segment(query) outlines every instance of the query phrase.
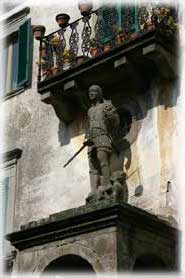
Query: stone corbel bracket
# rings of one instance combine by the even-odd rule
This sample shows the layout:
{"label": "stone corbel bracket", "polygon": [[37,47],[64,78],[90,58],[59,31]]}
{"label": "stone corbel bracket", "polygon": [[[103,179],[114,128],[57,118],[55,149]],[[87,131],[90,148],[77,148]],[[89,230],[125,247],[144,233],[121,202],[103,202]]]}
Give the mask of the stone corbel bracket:
{"label": "stone corbel bracket", "polygon": [[41,95],[41,101],[42,101],[47,104],[51,104],[53,107],[58,118],[66,123],[68,123],[72,122],[75,118],[79,110],[79,105],[78,105],[76,97],[71,93],[71,88],[75,87],[75,81],[71,81],[66,83],[62,89],[50,90]]}

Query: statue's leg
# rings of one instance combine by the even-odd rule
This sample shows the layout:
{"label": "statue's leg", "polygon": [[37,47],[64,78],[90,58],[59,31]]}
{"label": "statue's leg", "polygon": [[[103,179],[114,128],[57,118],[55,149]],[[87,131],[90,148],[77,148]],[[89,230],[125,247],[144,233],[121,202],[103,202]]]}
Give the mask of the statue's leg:
{"label": "statue's leg", "polygon": [[109,153],[103,150],[97,150],[97,155],[99,162],[101,170],[103,177],[103,184],[104,186],[108,186],[111,185],[110,179],[110,175],[109,160]]}
{"label": "statue's leg", "polygon": [[91,189],[92,193],[95,193],[96,192],[98,187],[100,184],[100,179],[99,170],[97,169],[98,161],[97,157],[95,152],[91,152],[89,155],[89,164],[90,172],[89,170],[90,177],[90,181]]}
{"label": "statue's leg", "polygon": [[92,171],[90,169],[89,174],[90,181],[91,191],[92,193],[95,192],[95,186],[94,179],[94,175]]}

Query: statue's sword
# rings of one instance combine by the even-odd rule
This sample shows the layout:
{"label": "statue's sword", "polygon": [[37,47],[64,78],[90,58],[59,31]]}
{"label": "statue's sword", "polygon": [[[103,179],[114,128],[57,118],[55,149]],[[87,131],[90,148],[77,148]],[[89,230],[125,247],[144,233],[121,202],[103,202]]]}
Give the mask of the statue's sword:
{"label": "statue's sword", "polygon": [[92,146],[93,144],[93,142],[91,141],[85,141],[80,149],[62,166],[65,168],[78,154],[87,146]]}

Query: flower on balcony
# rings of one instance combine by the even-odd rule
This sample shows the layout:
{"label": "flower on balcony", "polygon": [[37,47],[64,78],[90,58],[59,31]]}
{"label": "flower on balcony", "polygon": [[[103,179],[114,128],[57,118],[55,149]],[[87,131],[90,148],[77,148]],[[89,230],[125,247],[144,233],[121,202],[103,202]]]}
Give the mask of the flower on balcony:
{"label": "flower on balcony", "polygon": [[160,15],[163,19],[163,17],[167,16],[170,10],[169,8],[165,7],[160,7],[159,10],[159,17]]}
{"label": "flower on balcony", "polygon": [[56,65],[54,66],[50,69],[52,75],[56,75],[57,74],[61,72],[59,71],[61,71],[59,66]]}
{"label": "flower on balcony", "polygon": [[58,34],[54,34],[51,40],[51,43],[55,46],[57,46],[60,42],[60,36],[59,38]]}
{"label": "flower on balcony", "polygon": [[90,41],[90,53],[92,57],[95,57],[99,55],[100,54],[100,50],[98,46],[97,40],[94,38],[93,37]]}
{"label": "flower on balcony", "polygon": [[63,53],[63,58],[66,59],[70,60],[71,56],[71,54],[70,49],[65,49]]}
{"label": "flower on balcony", "polygon": [[41,65],[45,65],[46,63],[46,61],[45,60],[41,58],[40,60],[36,62],[36,64]]}
{"label": "flower on balcony", "polygon": [[115,39],[115,43],[117,44],[121,44],[125,41],[127,36],[125,31],[124,31],[122,27],[118,26],[117,26],[116,30],[115,34],[116,33]]}
{"label": "flower on balcony", "polygon": [[176,31],[174,30],[178,29],[179,24],[178,26],[178,24],[172,16],[170,16],[168,20],[168,25],[170,29]]}
{"label": "flower on balcony", "polygon": [[66,70],[70,68],[71,64],[71,54],[70,49],[65,49],[62,56],[63,56],[63,69]]}
{"label": "flower on balcony", "polygon": [[178,25],[174,9],[173,8],[165,7],[160,7],[153,10],[152,20],[156,28],[160,29],[158,30],[166,31],[167,34],[170,35],[174,33],[177,30],[178,26]]}

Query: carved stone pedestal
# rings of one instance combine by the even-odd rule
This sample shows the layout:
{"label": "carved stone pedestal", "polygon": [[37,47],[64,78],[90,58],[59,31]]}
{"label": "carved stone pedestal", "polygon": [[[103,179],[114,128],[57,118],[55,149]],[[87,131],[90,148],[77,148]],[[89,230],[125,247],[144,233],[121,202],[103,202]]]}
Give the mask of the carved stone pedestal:
{"label": "carved stone pedestal", "polygon": [[177,245],[177,230],[167,225],[167,223],[148,213],[132,206],[109,199],[100,201],[102,202],[87,205],[61,212],[39,221],[33,222],[21,227],[21,230],[8,235],[7,238],[11,241],[12,245],[16,247],[18,251],[16,258],[14,262],[13,270],[17,272],[37,272],[41,273],[51,271],[89,271],[97,273],[102,272],[132,271],[139,270],[160,270],[171,271],[177,270],[178,266]]}
{"label": "carved stone pedestal", "polygon": [[86,199],[86,201],[87,205],[91,205],[104,201],[109,201],[110,198],[112,201],[122,203],[122,202],[127,203],[128,201],[128,190],[126,182],[126,174],[121,171],[117,171],[113,173],[112,174],[110,179],[111,183],[111,184],[107,186],[99,186],[96,192],[91,192]]}

